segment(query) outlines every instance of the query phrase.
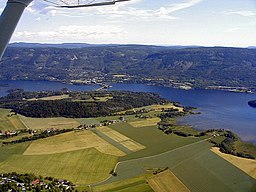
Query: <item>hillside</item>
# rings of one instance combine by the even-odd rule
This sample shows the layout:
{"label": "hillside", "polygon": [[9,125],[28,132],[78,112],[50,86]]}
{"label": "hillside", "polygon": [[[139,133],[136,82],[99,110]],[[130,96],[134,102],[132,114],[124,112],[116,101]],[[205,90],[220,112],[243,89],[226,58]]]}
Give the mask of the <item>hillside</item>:
{"label": "hillside", "polygon": [[210,48],[202,47],[194,47],[190,48],[178,47],[143,46],[144,45],[97,45],[80,48],[75,48],[37,47],[9,47],[3,59],[0,63],[0,79],[4,80],[9,79],[52,80],[69,82],[78,81],[90,81],[95,78],[97,82],[106,81],[116,81],[112,74],[122,74],[126,75],[124,79],[130,82],[145,82],[145,79],[160,79],[166,82],[170,80],[183,83],[187,82],[193,87],[200,88],[204,88],[215,85],[249,87],[256,87],[255,79],[256,73],[256,49],[215,47]]}

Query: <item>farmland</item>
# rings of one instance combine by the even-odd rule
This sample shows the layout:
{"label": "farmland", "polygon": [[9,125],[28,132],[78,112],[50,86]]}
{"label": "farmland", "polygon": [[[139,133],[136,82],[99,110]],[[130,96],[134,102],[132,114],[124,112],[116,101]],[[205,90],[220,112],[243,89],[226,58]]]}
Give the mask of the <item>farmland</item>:
{"label": "farmland", "polygon": [[142,119],[135,121],[129,122],[130,125],[134,127],[140,127],[153,126],[155,125],[156,126],[159,121],[160,123],[160,118],[154,117],[156,118],[150,118]]}
{"label": "farmland", "polygon": [[157,175],[152,177],[147,180],[149,184],[154,190],[156,192],[177,192],[175,191],[182,192],[190,192],[190,191],[174,174],[169,170],[167,170],[163,172],[158,174]]}
{"label": "farmland", "polygon": [[144,146],[123,135],[118,132],[107,127],[100,127],[99,130],[104,134],[115,141],[123,146],[129,150],[135,152],[140,150],[146,147],[144,147]]}
{"label": "farmland", "polygon": [[[88,184],[97,182],[106,179],[109,175],[110,171],[117,162],[117,157],[100,153],[100,152],[95,149],[92,148],[88,149],[80,150],[69,152],[52,154],[44,155],[25,155],[19,154],[11,155],[4,161],[0,163],[0,168],[2,172],[10,172],[15,171],[21,173],[33,173],[37,175],[48,176],[52,176],[58,178],[64,178],[69,180],[77,184]],[[1,154],[2,157],[2,151]]]}
{"label": "farmland", "polygon": [[251,159],[247,159],[239,157],[238,157],[228,154],[221,153],[218,148],[214,147],[216,148],[212,148],[211,151],[212,151],[229,162],[233,164],[233,165],[237,167],[252,177],[256,179],[256,161]]}
{"label": "farmland", "polygon": [[142,175],[124,180],[119,181],[108,184],[103,185],[99,186],[93,187],[93,191],[98,192],[131,192],[129,191],[136,192],[153,192],[153,191],[149,185],[147,184],[146,179],[152,175],[150,174],[146,174]]}
{"label": "farmland", "polygon": [[255,180],[254,180],[243,172],[218,156],[209,150],[211,146],[208,142],[198,142],[183,147],[177,148],[168,152],[154,156],[125,161],[121,161],[118,165],[116,169],[117,176],[111,178],[106,182],[102,183],[110,183],[119,180],[121,180],[147,173],[147,170],[157,167],[168,167],[191,191],[203,192],[207,191],[211,192],[220,191],[251,191],[255,186]]}
{"label": "farmland", "polygon": [[99,137],[91,131],[90,130],[86,130],[84,131],[80,131],[70,132],[40,140],[33,141],[31,144],[23,154],[24,155],[34,155],[53,154],[79,150],[81,149],[94,148],[103,153],[118,156],[123,156],[126,154],[121,151],[104,140]]}
{"label": "farmland", "polygon": [[109,127],[119,132],[128,137],[133,138],[133,140],[138,141],[143,145],[147,147],[146,148],[140,151],[133,153],[121,158],[121,160],[128,160],[136,158],[144,157],[161,153],[189,144],[196,142],[207,137],[197,138],[192,137],[186,138],[177,136],[173,134],[169,135],[167,135],[158,130],[155,126],[143,127],[137,128],[133,127],[127,123],[118,123],[114,125],[112,125]]}
{"label": "farmland", "polygon": [[44,130],[50,128],[66,129],[67,128],[74,128],[80,125],[80,123],[74,119],[70,118],[65,118],[61,117],[57,118],[35,118],[27,117],[19,115],[22,121],[26,124],[28,128],[33,129],[37,129]]}
{"label": "farmland", "polygon": [[19,118],[19,116],[15,114],[10,112],[10,110],[6,109],[1,109],[0,107],[0,130],[4,131],[11,130],[24,129],[25,127],[25,126]]}
{"label": "farmland", "polygon": [[[1,122],[12,130],[18,129],[18,124],[36,131],[52,128],[57,129],[70,129],[71,131],[50,137],[18,144],[0,146],[0,170],[4,172],[33,173],[37,175],[50,176],[69,180],[76,184],[77,189],[81,191],[86,190],[111,192],[117,191],[121,192],[130,191],[138,192],[178,191],[205,192],[226,191],[249,192],[254,190],[256,185],[254,171],[255,160],[251,160],[250,168],[247,172],[241,168],[244,160],[236,159],[240,166],[236,165],[231,159],[227,161],[222,157],[211,151],[213,145],[207,140],[222,141],[225,136],[214,137],[209,133],[199,137],[193,136],[184,137],[173,134],[166,134],[157,128],[157,123],[161,121],[159,114],[163,113],[163,109],[171,110],[172,104],[165,105],[152,105],[132,110],[134,114],[125,114],[126,110],[117,115],[92,118],[33,118],[17,115],[8,116],[11,111],[2,109],[0,114]],[[175,118],[168,118],[172,129],[188,132],[194,134],[199,133],[190,127],[176,124]],[[238,143],[241,151],[245,149],[253,151],[253,148],[242,143]],[[154,170],[163,170],[167,171],[153,175]],[[7,139],[15,139],[23,136],[19,135]],[[103,125],[105,121],[109,125]],[[178,112],[183,110],[178,108]]]}

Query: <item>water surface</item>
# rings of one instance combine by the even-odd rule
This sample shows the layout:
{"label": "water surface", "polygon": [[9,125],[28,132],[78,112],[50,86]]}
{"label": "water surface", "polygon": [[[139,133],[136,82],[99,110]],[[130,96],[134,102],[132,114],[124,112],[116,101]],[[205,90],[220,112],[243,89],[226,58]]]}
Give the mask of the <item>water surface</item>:
{"label": "water surface", "polygon": [[[180,119],[179,122],[191,125],[199,130],[205,130],[211,128],[221,128],[228,129],[238,134],[243,140],[252,142],[256,144],[256,108],[253,108],[248,105],[248,101],[256,99],[256,94],[236,93],[212,90],[181,90],[165,87],[153,86],[149,86],[141,84],[112,84],[111,90],[126,90],[133,91],[154,92],[167,99],[180,102],[184,105],[189,106],[197,107],[201,114],[199,115],[191,115]],[[8,87],[0,87],[0,96],[6,95],[8,89],[19,88],[28,91],[56,90],[60,90],[64,88],[75,91],[79,91],[96,90],[100,86],[76,85],[66,84],[58,82],[42,81],[0,81],[0,84],[8,84]]]}

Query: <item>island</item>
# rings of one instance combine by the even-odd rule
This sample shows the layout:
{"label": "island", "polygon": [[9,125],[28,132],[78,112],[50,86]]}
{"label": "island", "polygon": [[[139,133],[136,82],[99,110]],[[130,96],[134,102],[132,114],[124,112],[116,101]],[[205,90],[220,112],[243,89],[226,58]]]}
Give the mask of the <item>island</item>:
{"label": "island", "polygon": [[256,100],[251,100],[253,101],[249,101],[248,104],[250,106],[256,108]]}

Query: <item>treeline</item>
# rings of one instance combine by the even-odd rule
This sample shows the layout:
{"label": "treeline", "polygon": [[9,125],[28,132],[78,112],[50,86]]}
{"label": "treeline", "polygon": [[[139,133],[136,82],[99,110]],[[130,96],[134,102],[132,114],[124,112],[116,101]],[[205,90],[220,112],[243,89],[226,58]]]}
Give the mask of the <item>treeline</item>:
{"label": "treeline", "polygon": [[3,102],[5,100],[9,101],[12,100],[20,100],[29,99],[36,98],[34,99],[40,98],[54,96],[61,95],[69,93],[68,89],[66,88],[61,89],[63,90],[57,91],[45,91],[31,92],[27,92],[22,89],[12,89],[8,90],[8,92],[9,94],[4,97],[3,96],[0,100]]}
{"label": "treeline", "polygon": [[253,155],[242,152],[237,152],[235,147],[235,142],[239,140],[238,136],[231,132],[226,130],[224,134],[225,138],[221,143],[219,143],[211,141],[211,142],[215,144],[215,146],[220,148],[220,151],[227,154],[231,154],[236,156],[251,159],[255,159],[255,157]]}
{"label": "treeline", "polygon": [[35,140],[40,139],[41,139],[53,136],[64,133],[69,132],[74,130],[72,129],[55,129],[53,130],[45,130],[38,134],[35,134],[31,136],[27,136],[23,137],[20,139],[15,140],[11,141],[4,141],[3,140],[2,145],[14,144],[26,142]]}
{"label": "treeline", "polygon": [[192,112],[191,110],[195,108],[189,107],[184,107],[184,112],[182,112],[177,109],[169,109],[162,111],[165,113],[163,113],[158,116],[161,120],[158,124],[158,129],[162,131],[166,134],[176,134],[176,135],[184,137],[195,136],[200,137],[198,136],[203,136],[206,134],[199,134],[195,135],[191,133],[187,129],[179,130],[179,127],[185,127],[176,124],[176,120],[175,118],[184,116],[185,115]]}
{"label": "treeline", "polygon": [[[21,97],[12,97],[12,93],[0,99],[0,107],[12,109],[12,112],[18,113],[28,117],[36,117],[40,118],[53,117],[85,118],[89,117],[93,117],[106,116],[111,115],[119,111],[128,110],[134,108],[155,104],[167,103],[168,101],[159,97],[159,95],[151,93],[137,92],[115,91],[110,92],[82,92],[83,94],[76,92],[70,93],[73,98],[59,100],[44,100],[28,101],[23,99],[24,94],[23,92]],[[87,95],[94,97],[99,96],[103,97],[104,95],[109,98],[104,101],[100,101],[94,100],[89,102],[82,100],[78,99]],[[80,94],[80,97],[77,95]],[[71,99],[75,98],[75,100]]]}

